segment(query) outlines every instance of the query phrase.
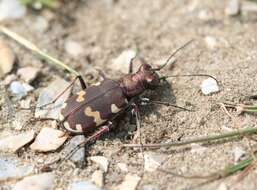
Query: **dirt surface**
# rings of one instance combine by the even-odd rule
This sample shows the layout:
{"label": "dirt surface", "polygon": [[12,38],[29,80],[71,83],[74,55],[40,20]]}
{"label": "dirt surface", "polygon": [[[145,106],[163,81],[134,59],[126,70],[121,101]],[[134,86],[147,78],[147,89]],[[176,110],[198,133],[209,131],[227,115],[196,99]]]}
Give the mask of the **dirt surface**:
{"label": "dirt surface", "polygon": [[[169,84],[148,95],[153,99],[173,102],[179,105],[197,109],[193,112],[181,111],[171,107],[161,106],[149,106],[141,109],[143,143],[154,143],[181,140],[194,136],[213,134],[218,134],[229,129],[236,129],[246,126],[255,126],[257,118],[253,115],[243,115],[237,116],[237,122],[232,122],[231,118],[217,104],[224,101],[241,102],[245,100],[245,96],[255,94],[257,90],[255,79],[257,67],[257,19],[256,15],[242,15],[235,17],[229,17],[225,15],[224,10],[228,1],[196,0],[192,1],[180,0],[148,0],[132,1],[120,0],[111,5],[106,1],[87,1],[70,3],[61,8],[60,13],[45,11],[39,13],[30,11],[24,19],[8,22],[7,26],[65,62],[83,74],[95,67],[99,67],[111,78],[119,78],[123,74],[108,67],[112,60],[120,55],[122,51],[129,49],[138,49],[141,55],[151,64],[168,57],[171,51],[177,48],[189,40],[194,39],[193,43],[176,56],[178,62],[171,68],[167,67],[160,73],[165,74],[180,74],[207,73],[216,77],[220,83],[221,91],[215,94],[206,96],[201,93],[200,86],[203,78],[177,78],[169,80]],[[171,189],[189,189],[205,181],[205,179],[186,179],[158,171],[150,172],[143,172],[143,162],[140,150],[121,148],[122,144],[131,143],[135,129],[135,125],[130,123],[127,115],[120,123],[118,128],[99,140],[88,149],[88,155],[102,155],[108,158],[110,165],[109,169],[105,176],[104,189],[115,189],[123,180],[125,173],[118,170],[117,163],[127,163],[129,172],[142,177],[139,184],[138,189],[148,184],[157,185],[160,190]],[[253,142],[245,138],[231,142],[213,143],[204,146],[204,151],[191,151],[191,146],[179,147],[168,151],[164,148],[152,151],[166,155],[168,159],[162,167],[175,173],[187,176],[200,175],[208,175],[221,169],[234,161],[233,151],[235,147],[240,147],[250,154],[249,147],[249,142]],[[13,41],[9,40],[18,57],[19,61],[14,70],[27,65],[37,66],[41,65],[42,73],[33,84],[36,90],[28,96],[35,101],[43,87],[47,86],[57,75],[71,81],[72,76],[48,65],[36,58]],[[56,189],[64,189],[73,181],[81,179],[89,180],[96,167],[90,160],[85,168],[79,168],[67,160],[59,169],[54,171],[58,176],[56,182]],[[257,172],[254,168],[244,178],[237,175],[197,187],[196,189],[217,189],[222,182],[230,189],[257,189]],[[25,162],[37,165],[38,160],[48,161],[61,155],[62,149],[52,153],[36,153],[28,148],[24,148],[16,155]],[[12,124],[16,115],[20,113],[9,109],[6,97],[1,96],[1,131],[14,131]],[[64,51],[64,43],[66,39],[72,39],[80,42],[84,49],[83,54],[74,59]],[[50,26],[46,32],[40,33],[35,31],[32,26],[38,14],[51,18]],[[217,39],[217,46],[212,49],[208,48],[205,41],[205,36],[211,36]],[[26,126],[22,131],[34,128],[37,132],[44,126],[49,126],[50,122]],[[30,112],[21,111],[25,119],[30,118]],[[9,103],[17,105],[17,100],[11,98]],[[5,91],[2,86],[1,95]]]}

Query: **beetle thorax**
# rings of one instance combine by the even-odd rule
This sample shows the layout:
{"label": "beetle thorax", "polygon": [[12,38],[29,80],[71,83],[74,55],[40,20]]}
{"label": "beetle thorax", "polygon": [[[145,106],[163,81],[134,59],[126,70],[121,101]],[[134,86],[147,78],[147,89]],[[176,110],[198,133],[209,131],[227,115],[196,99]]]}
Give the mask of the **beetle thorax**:
{"label": "beetle thorax", "polygon": [[143,64],[136,73],[130,74],[129,74],[125,76],[119,80],[121,88],[122,88],[124,93],[126,97],[130,98],[138,95],[142,93],[147,89],[155,89],[159,84],[159,77],[155,71],[153,71],[151,66],[147,64]]}

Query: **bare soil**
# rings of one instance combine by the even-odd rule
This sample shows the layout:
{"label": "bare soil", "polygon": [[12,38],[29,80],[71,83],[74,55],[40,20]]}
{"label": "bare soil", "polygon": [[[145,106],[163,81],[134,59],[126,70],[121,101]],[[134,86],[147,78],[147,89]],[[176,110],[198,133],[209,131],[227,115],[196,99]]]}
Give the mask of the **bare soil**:
{"label": "bare soil", "polygon": [[[178,74],[206,73],[215,76],[220,83],[221,91],[215,94],[206,96],[202,94],[199,86],[204,78],[174,78],[162,88],[152,93],[147,93],[151,98],[157,100],[170,101],[182,106],[196,108],[194,112],[181,111],[172,107],[160,106],[150,106],[141,109],[142,129],[142,138],[144,143],[155,143],[180,140],[197,136],[222,133],[228,128],[233,130],[246,126],[256,126],[256,116],[247,114],[236,116],[237,122],[232,122],[231,118],[217,104],[224,101],[241,102],[245,100],[245,96],[255,94],[257,90],[255,79],[257,68],[257,19],[256,15],[242,15],[234,17],[225,16],[224,10],[228,1],[222,1],[150,0],[130,1],[120,0],[111,5],[106,1],[75,1],[63,6],[61,10],[52,12],[44,11],[39,13],[30,11],[26,17],[18,21],[11,21],[7,23],[9,28],[34,42],[40,47],[82,73],[84,75],[92,68],[99,67],[111,78],[118,78],[123,75],[107,66],[123,51],[127,49],[138,49],[141,55],[151,64],[168,57],[171,51],[177,48],[189,40],[194,39],[193,43],[176,56],[177,62],[172,68],[168,67],[161,72],[163,75]],[[131,143],[135,129],[135,125],[129,123],[129,117],[125,116],[117,128],[91,146],[88,150],[88,155],[104,155],[110,162],[110,167],[105,176],[105,182],[104,189],[115,189],[122,181],[125,175],[117,168],[117,162],[128,163],[129,173],[136,174],[142,177],[138,189],[147,184],[153,184],[159,186],[160,190],[173,189],[190,189],[205,181],[205,179],[187,179],[164,173],[160,171],[151,172],[144,172],[142,157],[139,149],[122,149],[122,144]],[[245,138],[227,142],[206,144],[207,149],[202,152],[192,152],[190,146],[175,148],[168,151],[164,148],[153,152],[165,154],[168,158],[163,167],[175,173],[187,176],[200,175],[205,176],[222,169],[227,165],[234,162],[233,151],[235,147],[241,147],[250,154],[249,142],[254,142]],[[35,101],[43,87],[47,86],[57,75],[71,81],[72,76],[44,63],[12,41],[9,40],[19,59],[15,69],[27,65],[42,66],[42,73],[33,84],[36,89],[30,96]],[[70,161],[66,161],[55,173],[57,174],[56,189],[65,189],[70,182],[79,179],[89,179],[97,166],[89,161],[84,169],[76,167]],[[243,178],[237,175],[196,187],[196,189],[216,189],[224,182],[229,189],[257,189],[257,172],[254,168]],[[11,125],[15,119],[15,110],[9,110],[7,98],[13,105],[18,102],[13,98],[8,98],[8,91],[5,96],[1,96],[1,131],[14,131]],[[23,148],[18,155],[24,162],[35,164],[39,160],[48,161],[61,155],[62,149],[52,153],[36,153],[27,148]],[[73,58],[64,51],[64,43],[66,39],[72,39],[80,42],[84,49],[84,53],[77,58]],[[45,33],[38,33],[31,26],[39,14],[53,17],[50,22],[50,27]],[[217,47],[213,49],[207,48],[204,38],[211,35],[217,39]],[[33,126],[29,125],[21,130],[25,131],[31,129],[38,131],[44,126],[50,125],[50,123],[40,123]],[[198,18],[202,11],[208,13],[208,18],[204,19]],[[33,114],[23,111],[24,119],[28,119]],[[5,90],[1,88],[1,95]]]}

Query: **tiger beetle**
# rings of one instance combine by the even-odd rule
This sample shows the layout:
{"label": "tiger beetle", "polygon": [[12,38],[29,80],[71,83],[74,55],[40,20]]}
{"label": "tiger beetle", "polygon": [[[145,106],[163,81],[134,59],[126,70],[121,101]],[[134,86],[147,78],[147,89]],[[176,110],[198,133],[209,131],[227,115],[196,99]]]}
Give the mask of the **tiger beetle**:
{"label": "tiger beetle", "polygon": [[156,68],[152,67],[151,65],[144,62],[142,64],[136,72],[133,72],[133,59],[130,61],[128,74],[122,77],[118,80],[113,80],[106,77],[101,70],[100,74],[103,79],[102,81],[91,86],[87,86],[81,75],[77,72],[60,61],[48,55],[42,51],[33,44],[15,33],[4,27],[1,27],[1,31],[27,48],[40,55],[40,56],[65,69],[76,75],[75,79],[71,83],[68,87],[51,102],[39,107],[42,108],[53,103],[66,91],[73,86],[76,81],[79,80],[82,89],[74,95],[68,98],[61,109],[59,119],[45,118],[39,118],[39,120],[56,120],[58,125],[73,135],[82,134],[88,136],[85,142],[81,143],[76,149],[90,142],[95,141],[98,137],[107,132],[113,127],[113,121],[122,113],[130,109],[136,118],[136,123],[138,130],[140,127],[140,117],[138,105],[159,104],[168,106],[172,106],[186,110],[188,109],[166,102],[156,101],[151,101],[146,98],[141,98],[138,96],[147,90],[154,90],[161,85],[161,81],[163,81],[170,77],[183,76],[202,76],[213,77],[209,75],[205,74],[180,75],[166,76],[160,76],[157,72],[164,68],[170,61],[173,56],[180,50],[193,41],[191,40],[179,48],[173,53],[172,53],[164,64]]}

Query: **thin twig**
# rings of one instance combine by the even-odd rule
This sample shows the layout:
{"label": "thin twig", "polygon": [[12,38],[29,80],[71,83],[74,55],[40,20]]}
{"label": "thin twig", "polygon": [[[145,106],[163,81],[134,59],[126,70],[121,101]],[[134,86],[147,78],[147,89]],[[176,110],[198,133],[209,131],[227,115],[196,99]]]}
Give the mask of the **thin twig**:
{"label": "thin twig", "polygon": [[237,137],[241,137],[242,135],[246,136],[247,135],[251,135],[257,133],[257,128],[254,128],[251,127],[247,128],[234,131],[221,134],[217,135],[209,135],[211,136],[193,138],[188,140],[182,141],[172,142],[166,143],[148,144],[142,144],[144,145],[136,144],[124,144],[123,147],[136,148],[140,148],[141,146],[145,148],[156,148],[165,147],[180,146],[195,143],[209,142],[210,141],[223,139]]}

